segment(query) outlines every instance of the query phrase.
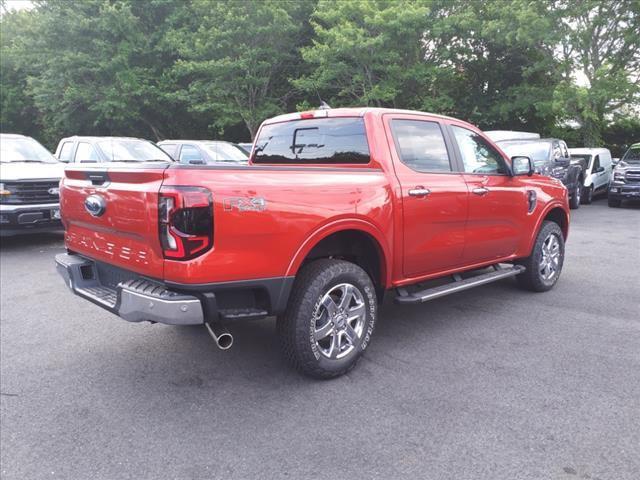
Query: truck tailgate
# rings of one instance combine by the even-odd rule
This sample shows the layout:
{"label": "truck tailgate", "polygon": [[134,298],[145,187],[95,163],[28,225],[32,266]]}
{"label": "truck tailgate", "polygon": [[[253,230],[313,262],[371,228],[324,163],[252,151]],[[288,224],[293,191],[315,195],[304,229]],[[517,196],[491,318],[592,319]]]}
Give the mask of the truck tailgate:
{"label": "truck tailgate", "polygon": [[65,237],[67,248],[71,251],[155,278],[163,278],[163,256],[160,243],[157,208],[159,193],[167,163],[140,164],[112,164],[107,167],[69,166],[66,170],[61,185],[61,210],[66,232]]}

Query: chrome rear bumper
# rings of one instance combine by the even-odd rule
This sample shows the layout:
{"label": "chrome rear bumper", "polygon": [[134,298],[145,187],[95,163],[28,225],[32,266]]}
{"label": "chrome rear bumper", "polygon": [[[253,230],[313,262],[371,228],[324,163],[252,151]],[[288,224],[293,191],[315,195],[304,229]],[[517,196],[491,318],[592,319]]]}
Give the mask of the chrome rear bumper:
{"label": "chrome rear bumper", "polygon": [[95,262],[85,257],[65,253],[56,255],[56,268],[65,281],[67,285],[75,294],[92,302],[130,322],[148,321],[174,325],[195,325],[204,323],[204,314],[201,300],[195,296],[179,293],[168,289],[161,283],[132,274],[132,278],[119,282],[115,285],[104,284],[101,280]]}

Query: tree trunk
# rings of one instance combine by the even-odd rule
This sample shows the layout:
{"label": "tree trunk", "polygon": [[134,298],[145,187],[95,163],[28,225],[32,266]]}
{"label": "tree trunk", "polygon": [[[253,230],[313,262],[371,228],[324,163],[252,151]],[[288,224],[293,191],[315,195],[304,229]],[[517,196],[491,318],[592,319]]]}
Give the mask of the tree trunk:
{"label": "tree trunk", "polygon": [[157,127],[149,121],[146,118],[142,117],[143,122],[150,128],[155,138],[156,142],[160,141],[164,139],[164,137]]}

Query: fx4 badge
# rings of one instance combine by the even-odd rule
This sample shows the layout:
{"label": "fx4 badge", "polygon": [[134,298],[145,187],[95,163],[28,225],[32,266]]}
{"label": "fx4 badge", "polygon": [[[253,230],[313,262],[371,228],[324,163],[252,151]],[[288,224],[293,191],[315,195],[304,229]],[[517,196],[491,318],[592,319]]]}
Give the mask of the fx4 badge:
{"label": "fx4 badge", "polygon": [[254,211],[259,212],[266,210],[266,200],[261,197],[251,197],[247,198],[239,197],[231,197],[223,200],[224,211],[232,211],[236,209],[240,212]]}

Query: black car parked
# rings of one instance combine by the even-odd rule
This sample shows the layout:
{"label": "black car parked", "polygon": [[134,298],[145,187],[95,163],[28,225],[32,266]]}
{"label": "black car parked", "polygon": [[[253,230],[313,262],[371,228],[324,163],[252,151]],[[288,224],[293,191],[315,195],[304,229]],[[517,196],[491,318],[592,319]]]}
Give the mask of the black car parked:
{"label": "black car parked", "polygon": [[566,143],[562,140],[556,139],[521,139],[517,140],[505,140],[496,142],[510,157],[519,156],[530,157],[537,173],[559,179],[568,188],[570,208],[577,209],[580,205],[581,195],[585,165],[580,161],[571,159]]}

